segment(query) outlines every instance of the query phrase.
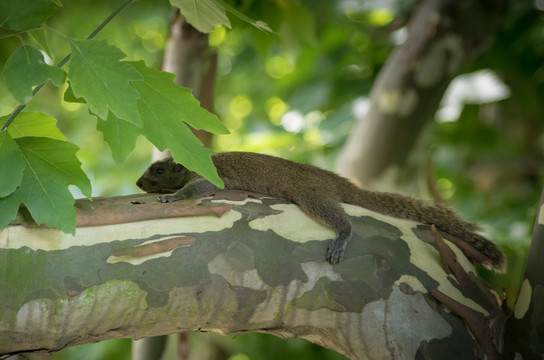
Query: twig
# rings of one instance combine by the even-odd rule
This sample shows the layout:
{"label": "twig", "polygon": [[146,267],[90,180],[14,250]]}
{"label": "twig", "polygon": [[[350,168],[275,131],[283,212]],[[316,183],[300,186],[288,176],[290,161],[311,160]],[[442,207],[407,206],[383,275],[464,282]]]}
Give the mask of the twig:
{"label": "twig", "polygon": [[[126,0],[113,12],[94,30],[86,37],[86,40],[89,40],[93,38],[110,22],[123,10],[136,0]],[[0,130],[1,131],[6,130],[13,121],[18,114],[26,107],[26,104],[21,104],[16,107],[8,119],[4,124]],[[69,60],[72,54],[69,54],[59,62],[56,67],[60,68],[66,64]],[[45,85],[45,82],[36,86],[32,92],[32,97]]]}

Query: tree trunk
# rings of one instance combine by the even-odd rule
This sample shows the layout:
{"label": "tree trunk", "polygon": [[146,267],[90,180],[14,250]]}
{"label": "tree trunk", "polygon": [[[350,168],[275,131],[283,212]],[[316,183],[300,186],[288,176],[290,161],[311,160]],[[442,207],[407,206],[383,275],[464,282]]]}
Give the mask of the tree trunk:
{"label": "tree trunk", "polygon": [[[384,184],[392,184],[393,188],[407,179],[417,179],[416,172],[406,168],[410,153],[425,125],[430,122],[450,81],[461,72],[463,68],[488,48],[497,29],[501,12],[504,6],[504,1],[473,0],[469,1],[441,0],[423,0],[415,10],[408,26],[407,40],[396,48],[381,71],[371,91],[369,111],[365,117],[359,120],[352,134],[348,140],[337,162],[337,172],[358,182],[367,188],[378,188],[382,190],[393,190],[384,188]],[[409,176],[401,171],[411,171]]]}
{"label": "tree trunk", "polygon": [[210,331],[224,334],[259,331],[283,337],[301,337],[355,359],[431,358],[436,359],[473,359],[483,351],[491,358],[487,349],[498,351],[500,338],[478,337],[479,331],[469,330],[461,318],[442,306],[445,302],[471,326],[475,324],[486,330],[506,321],[495,296],[477,276],[472,266],[454,245],[440,246],[443,264],[455,264],[455,278],[445,273],[428,227],[410,221],[394,219],[355,206],[343,205],[352,220],[354,232],[343,261],[332,267],[325,259],[327,246],[334,232],[304,215],[297,206],[278,199],[246,199],[237,192],[219,192],[214,201],[182,201],[170,204],[157,203],[154,195],[145,195],[77,201],[78,223],[75,237],[53,229],[12,224],[0,233],[0,354],[56,351],[69,346],[115,338],[141,338],[185,331]]}
{"label": "tree trunk", "polygon": [[510,356],[513,357],[516,352],[528,359],[539,354],[541,359],[544,355],[544,337],[542,329],[544,329],[544,284],[542,254],[544,254],[544,189],[543,189],[534,228],[525,275],[514,310],[513,315],[508,321],[507,332],[505,336],[508,340],[507,344]]}

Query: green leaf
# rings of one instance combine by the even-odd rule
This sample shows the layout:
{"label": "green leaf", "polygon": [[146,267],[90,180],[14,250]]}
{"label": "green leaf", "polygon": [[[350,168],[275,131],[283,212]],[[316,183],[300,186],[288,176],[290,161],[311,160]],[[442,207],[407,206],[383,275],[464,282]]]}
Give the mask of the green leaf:
{"label": "green leaf", "polygon": [[22,46],[13,52],[7,60],[2,72],[5,78],[6,86],[16,100],[22,104],[28,102],[32,96],[32,87],[45,82],[50,79],[57,86],[63,86],[65,79],[65,74],[62,69],[46,64],[42,53],[36,48],[29,46]]}
{"label": "green leaf", "polygon": [[131,62],[134,68],[144,77],[144,81],[137,81],[132,83],[140,94],[156,107],[160,107],[166,112],[190,125],[196,129],[201,129],[216,134],[229,134],[228,130],[219,120],[216,116],[200,106],[199,102],[192,94],[192,90],[188,88],[180,86],[174,83],[175,75],[167,72],[160,71],[147,67],[143,61]]}
{"label": "green leaf", "polygon": [[50,58],[53,58],[51,50],[50,50],[46,35],[46,30],[43,28],[38,28],[40,29],[35,29],[28,32],[28,34],[41,48]]}
{"label": "green leaf", "polygon": [[[22,153],[15,141],[6,130],[0,131],[0,174],[3,174],[0,177],[0,197],[4,197],[14,192],[21,183],[24,167],[24,162]],[[5,175],[9,173],[9,177]]]}
{"label": "green leaf", "polygon": [[0,28],[22,31],[32,29],[41,25],[53,14],[59,9],[58,3],[47,0],[0,0]]}
{"label": "green leaf", "polygon": [[[46,137],[65,141],[66,137],[59,130],[56,125],[57,120],[40,112],[20,112],[18,115],[8,128],[8,132],[13,138],[28,137]],[[8,115],[0,118],[0,123],[4,123],[8,119]]]}
{"label": "green leaf", "polygon": [[142,129],[127,121],[118,118],[110,112],[106,122],[98,118],[97,129],[103,133],[104,139],[110,147],[114,159],[119,166],[122,166],[128,156],[134,149],[137,138],[141,133]]}
{"label": "green leaf", "polygon": [[63,100],[67,102],[76,103],[80,103],[84,104],[86,103],[84,98],[80,97],[79,98],[74,95],[72,87],[70,83],[68,81],[69,85],[64,94]]}
{"label": "green leaf", "polygon": [[89,180],[80,168],[80,163],[76,156],[78,149],[76,145],[66,142],[47,138],[29,137],[15,140],[22,151],[26,165],[20,185],[15,192],[6,197],[0,198],[0,228],[4,228],[15,216],[20,204],[24,204],[37,224],[41,224],[71,233],[75,233],[75,220],[74,199],[68,188],[69,184],[77,185],[87,197],[91,197],[91,188]]}
{"label": "green leaf", "polygon": [[271,33],[275,33],[268,25],[268,24],[262,21],[256,21],[250,18],[239,11],[237,10],[229,4],[222,0],[215,0],[218,4],[231,13],[243,21],[244,21],[263,31],[269,32]]}
{"label": "green leaf", "polygon": [[217,25],[224,25],[231,29],[231,24],[225,12],[225,8],[213,0],[170,0],[171,5],[178,7],[183,15],[191,25],[201,32],[208,33],[214,30]]}
{"label": "green leaf", "polygon": [[68,74],[73,92],[76,98],[84,97],[91,110],[102,119],[106,120],[110,110],[119,118],[126,120],[136,125],[140,124],[137,106],[138,92],[131,86],[130,81],[135,80],[141,80],[142,76],[128,63],[119,61],[126,55],[115,46],[108,45],[105,40],[76,40],[70,39],[71,57]]}
{"label": "green leaf", "polygon": [[175,160],[181,163],[190,170],[194,171],[203,176],[219,187],[223,187],[223,182],[219,177],[211,160],[211,155],[213,151],[203,146],[186,125],[171,118],[165,117],[163,113],[159,109],[153,108],[151,104],[146,102],[144,99],[139,99],[138,104],[143,121],[144,135],[160,150],[170,149]]}
{"label": "green leaf", "polygon": [[224,1],[220,0],[170,0],[171,5],[179,7],[181,12],[188,22],[201,32],[208,33],[212,31],[219,25],[224,25],[231,29],[231,24],[226,14],[226,10],[242,20],[254,26],[263,31],[274,33],[266,23],[262,21],[256,21],[243,14]]}
{"label": "green leaf", "polygon": [[134,67],[144,75],[144,81],[134,81],[134,86],[142,96],[138,101],[138,107],[142,121],[143,133],[159,150],[170,149],[174,158],[189,169],[198,173],[219,186],[224,186],[220,178],[219,178],[211,160],[211,150],[204,147],[183,121],[189,122],[207,130],[222,131],[227,130],[218,121],[215,116],[200,107],[197,100],[193,98],[189,91],[172,83],[173,75],[148,68],[142,62],[134,63]]}

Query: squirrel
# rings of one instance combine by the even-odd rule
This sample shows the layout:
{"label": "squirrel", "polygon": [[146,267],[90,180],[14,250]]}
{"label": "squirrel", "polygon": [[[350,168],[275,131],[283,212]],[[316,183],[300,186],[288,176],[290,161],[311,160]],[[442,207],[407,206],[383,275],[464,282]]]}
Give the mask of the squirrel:
{"label": "squirrel", "polygon": [[[308,164],[300,163],[268,155],[246,152],[224,152],[212,154],[212,160],[217,170],[218,176],[224,181],[225,189],[250,191],[288,200],[299,206],[301,210],[311,217],[334,229],[338,236],[330,243],[327,252],[327,260],[332,264],[338,263],[342,258],[352,231],[351,221],[339,203],[345,203],[363,207],[369,210],[393,217],[411,220],[435,226],[440,231],[461,239],[486,257],[481,263],[484,267],[501,272],[505,269],[505,256],[496,245],[477,233],[478,225],[460,219],[452,209],[442,204],[430,204],[420,199],[400,194],[365,190],[357,186],[347,179],[334,173]],[[159,196],[159,201],[166,203],[194,197],[204,197],[213,195],[219,188],[201,176],[170,159],[153,162],[137,181],[137,186],[144,191],[166,194]]]}

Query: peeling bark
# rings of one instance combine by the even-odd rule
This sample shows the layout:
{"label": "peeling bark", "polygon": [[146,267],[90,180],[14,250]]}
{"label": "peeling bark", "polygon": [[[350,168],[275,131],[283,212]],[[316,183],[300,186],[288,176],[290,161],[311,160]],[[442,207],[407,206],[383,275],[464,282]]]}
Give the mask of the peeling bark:
{"label": "peeling bark", "polygon": [[[473,359],[477,357],[473,338],[462,319],[443,307],[430,292],[434,289],[486,319],[501,323],[505,316],[497,302],[488,301],[496,296],[477,276],[473,267],[456,246],[447,242],[458,262],[472,280],[470,285],[460,283],[442,269],[440,257],[428,226],[388,217],[352,205],[343,205],[351,218],[354,232],[343,261],[333,267],[325,259],[326,249],[335,232],[304,215],[297,206],[278,199],[225,200],[224,191],[220,200],[183,201],[160,206],[167,208],[232,206],[230,210],[203,215],[191,210],[177,217],[148,220],[123,218],[121,223],[78,227],[74,236],[55,230],[21,224],[8,226],[0,235],[0,354],[56,351],[69,346],[114,338],[141,338],[185,331],[211,331],[224,334],[259,331],[283,337],[301,337],[355,359],[431,358],[436,359]],[[136,210],[155,209],[155,196],[113,198],[119,212],[129,214]],[[101,211],[78,204],[79,216],[96,216]]]}
{"label": "peeling bark", "polygon": [[[496,31],[505,1],[496,1],[492,2],[483,0],[460,1],[450,0],[426,0],[421,2],[414,12],[409,24],[407,40],[394,50],[375,82],[370,97],[370,107],[366,116],[359,120],[352,134],[348,140],[337,163],[337,172],[358,182],[368,188],[372,188],[379,183],[383,192],[384,177],[391,176],[395,179],[389,183],[401,182],[399,178],[419,135],[426,124],[430,122],[450,81],[461,72],[463,68],[488,48]],[[410,176],[404,176],[403,180],[414,179],[413,168]]]}

